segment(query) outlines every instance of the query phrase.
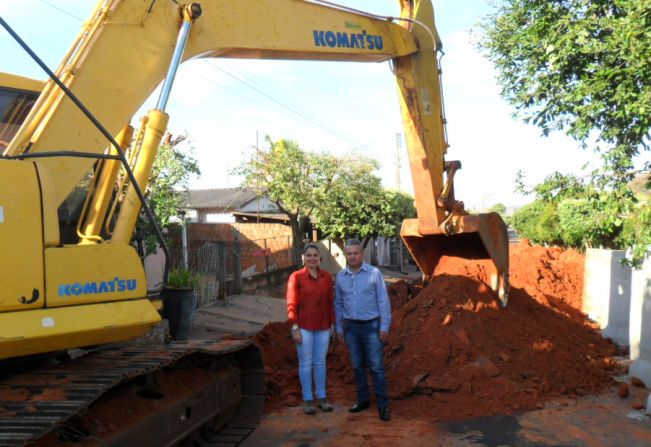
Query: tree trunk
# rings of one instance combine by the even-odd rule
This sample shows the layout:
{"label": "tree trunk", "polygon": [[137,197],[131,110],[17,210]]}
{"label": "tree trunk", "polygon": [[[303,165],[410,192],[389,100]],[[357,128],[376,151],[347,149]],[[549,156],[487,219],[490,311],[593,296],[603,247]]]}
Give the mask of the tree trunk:
{"label": "tree trunk", "polygon": [[303,244],[302,233],[304,229],[304,222],[302,226],[299,217],[289,216],[290,224],[292,231],[292,235],[293,245],[292,250],[294,263],[299,267],[302,263],[302,252]]}

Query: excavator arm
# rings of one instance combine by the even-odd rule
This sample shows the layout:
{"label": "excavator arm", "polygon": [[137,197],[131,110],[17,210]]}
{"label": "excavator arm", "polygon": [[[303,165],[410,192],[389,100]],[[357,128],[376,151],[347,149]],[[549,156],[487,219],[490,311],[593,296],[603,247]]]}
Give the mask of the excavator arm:
{"label": "excavator arm", "polygon": [[[391,22],[348,12],[306,1],[288,0],[207,0],[199,3],[201,12],[193,21],[182,59],[217,57],[269,59],[363,61],[381,61],[417,52],[416,44],[408,30]],[[170,0],[107,0],[100,3],[55,73],[114,136],[121,130],[165,77],[174,51],[178,32],[183,20],[183,8]],[[50,81],[19,133],[5,151],[5,155],[65,150],[104,153],[108,142],[65,94]],[[38,166],[49,171],[54,186],[57,205],[62,203],[93,161],[49,158],[37,161]]]}

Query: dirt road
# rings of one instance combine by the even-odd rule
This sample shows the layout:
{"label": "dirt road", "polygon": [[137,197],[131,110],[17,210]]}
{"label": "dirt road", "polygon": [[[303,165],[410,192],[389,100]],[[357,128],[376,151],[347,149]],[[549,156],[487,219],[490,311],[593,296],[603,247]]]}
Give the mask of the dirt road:
{"label": "dirt road", "polygon": [[577,399],[563,399],[548,403],[543,409],[506,416],[495,416],[443,423],[412,417],[408,418],[401,415],[399,403],[394,403],[394,418],[388,423],[381,422],[373,408],[355,416],[347,412],[347,406],[337,402],[333,413],[320,413],[312,417],[304,415],[299,407],[288,408],[266,415],[257,430],[244,442],[243,447],[309,447],[332,446],[340,447],[357,446],[379,447],[408,446],[412,447],[447,446],[574,446],[579,447],[596,446],[639,447],[651,445],[651,419],[640,410],[633,410],[632,403],[643,403],[650,390],[643,388],[631,388],[631,395],[626,399],[619,398],[613,390],[598,396],[588,396]]}

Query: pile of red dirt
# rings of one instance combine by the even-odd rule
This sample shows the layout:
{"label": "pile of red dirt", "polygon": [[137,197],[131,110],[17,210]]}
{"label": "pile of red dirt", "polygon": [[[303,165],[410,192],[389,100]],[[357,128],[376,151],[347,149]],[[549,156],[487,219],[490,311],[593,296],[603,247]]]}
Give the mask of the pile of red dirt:
{"label": "pile of red dirt", "polygon": [[[620,371],[614,357],[617,346],[600,336],[596,329],[580,311],[583,274],[583,258],[578,252],[530,246],[527,242],[511,246],[511,291],[508,306],[502,309],[487,285],[491,262],[444,257],[438,265],[436,274],[426,287],[413,296],[409,295],[409,286],[399,283],[389,288],[393,306],[393,319],[389,342],[385,349],[385,362],[393,411],[407,417],[427,417],[433,420],[454,420],[498,414],[509,414],[515,411],[542,407],[546,401],[562,396],[570,397],[596,393],[614,384],[612,377]],[[255,337],[265,360],[268,387],[267,411],[299,404],[301,400],[295,348],[287,324],[273,323]],[[334,342],[328,357],[328,394],[333,401],[349,404],[355,401],[355,386],[345,345]]]}
{"label": "pile of red dirt", "polygon": [[584,256],[575,250],[565,250],[557,247],[547,248],[540,246],[532,246],[529,241],[525,240],[518,244],[510,244],[510,277],[512,285],[522,289],[530,296],[545,305],[556,309],[571,316],[576,316],[580,322],[584,318],[580,315],[576,315],[576,310],[580,311],[582,307],[582,299],[584,268]]}

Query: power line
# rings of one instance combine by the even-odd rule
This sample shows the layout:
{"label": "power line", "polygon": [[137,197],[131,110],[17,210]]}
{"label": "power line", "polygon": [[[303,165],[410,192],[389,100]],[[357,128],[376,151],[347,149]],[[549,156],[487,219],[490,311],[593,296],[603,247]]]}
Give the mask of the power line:
{"label": "power line", "polygon": [[[247,77],[231,67],[229,67],[231,70],[237,72],[239,76],[234,74],[229,71],[206,60],[205,62],[224,73],[230,77],[243,84],[302,119],[309,122],[324,131],[342,140],[355,145],[354,148],[364,147],[365,145],[350,139],[328,128],[319,122],[314,118],[307,115],[304,111],[298,110],[298,107],[279,100],[252,84],[255,83],[259,85],[263,88],[268,88],[260,82]],[[258,104],[262,105],[261,103],[247,96],[205,77],[195,73],[195,75],[215,84],[233,93],[243,97]],[[83,19],[45,0],[38,0],[42,3],[66,15],[82,22]]]}
{"label": "power line", "polygon": [[357,142],[347,138],[327,128],[310,117],[297,111],[293,108],[261,90],[250,83],[240,78],[226,70],[208,61],[205,62],[239,82],[245,85],[256,92],[277,104],[286,109],[295,115],[311,123],[326,132],[344,141],[357,145]]}
{"label": "power line", "polygon": [[213,79],[195,72],[190,71],[191,74],[221,88],[234,94],[250,101],[261,106],[266,107],[267,105],[261,102],[256,99],[246,95],[223,84],[218,82]]}
{"label": "power line", "polygon": [[63,9],[44,0],[38,0],[42,3],[64,14],[69,16],[82,22],[85,20]]}
{"label": "power line", "polygon": [[[257,78],[246,75],[231,65],[226,64],[221,59],[219,63],[222,67],[238,75],[245,80],[255,84],[261,88],[268,91],[274,88],[274,86],[265,83]],[[310,72],[309,74],[300,68],[306,66],[306,63],[295,64],[293,68],[297,71],[302,73],[303,77],[307,79],[313,79],[315,75],[323,80],[323,84],[327,84],[332,80],[327,80],[318,72]],[[343,150],[346,151],[353,151],[358,149],[362,149],[380,141],[386,140],[383,138],[379,140],[375,140],[371,143],[357,143],[347,139],[345,140],[356,145]],[[306,116],[310,116],[301,106],[284,98],[284,103],[288,106],[294,108],[298,112]],[[333,128],[329,125],[330,123],[319,120],[323,127]],[[370,113],[376,113],[378,110],[369,110]],[[323,61],[309,61],[312,62],[316,62],[323,63]],[[341,138],[338,133],[337,136]],[[300,61],[304,62],[308,61]]]}
{"label": "power line", "polygon": [[[269,84],[258,78],[249,75],[222,61],[220,61],[220,66],[230,71],[244,80],[254,84],[258,87],[265,91],[271,91],[276,87]],[[310,114],[298,103],[292,101],[287,98],[283,98],[283,103],[305,116],[310,116]],[[321,119],[318,121],[325,127],[332,128],[331,123],[325,122]]]}

